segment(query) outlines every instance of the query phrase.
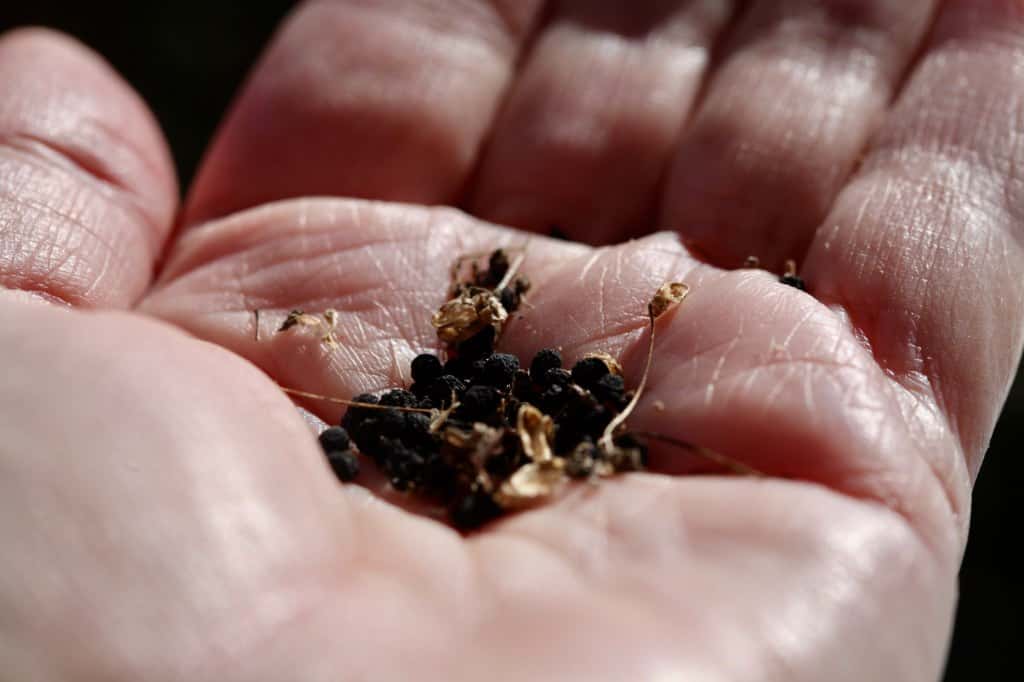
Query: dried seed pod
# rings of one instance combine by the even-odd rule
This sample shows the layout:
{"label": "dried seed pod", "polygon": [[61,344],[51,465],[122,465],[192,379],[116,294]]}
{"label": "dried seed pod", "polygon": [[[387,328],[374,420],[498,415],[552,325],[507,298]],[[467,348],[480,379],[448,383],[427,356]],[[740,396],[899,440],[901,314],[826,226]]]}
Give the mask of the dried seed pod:
{"label": "dried seed pod", "polygon": [[460,295],[444,303],[431,319],[440,340],[447,344],[455,344],[468,339],[490,325],[498,336],[508,318],[507,312],[493,291],[477,287],[471,287]]}
{"label": "dried seed pod", "polygon": [[300,319],[305,315],[301,310],[295,309],[290,312],[277,330],[279,332],[283,332],[300,323]]}
{"label": "dried seed pod", "polygon": [[333,450],[325,453],[328,463],[338,479],[343,482],[348,482],[354,480],[358,475],[360,471],[359,458],[349,449],[342,450]]}
{"label": "dried seed pod", "polygon": [[556,459],[551,461],[531,462],[521,467],[501,485],[495,495],[497,501],[504,509],[516,509],[526,507],[541,501],[553,495],[565,484],[567,478],[563,469],[563,460]]}
{"label": "dried seed pod", "polygon": [[347,431],[343,427],[337,426],[332,426],[321,432],[318,437],[319,442],[324,452],[341,451],[350,448],[350,437]]}
{"label": "dried seed pod", "polygon": [[450,426],[444,430],[443,438],[446,443],[462,451],[473,465],[476,470],[481,470],[487,459],[499,449],[503,435],[503,431],[478,422],[473,424],[472,430],[468,431]]}
{"label": "dried seed pod", "polygon": [[658,290],[649,305],[649,311],[652,317],[657,319],[671,308],[680,303],[688,293],[689,287],[683,283],[673,282],[669,282],[662,285]]}
{"label": "dried seed pod", "polygon": [[523,450],[530,459],[535,463],[551,461],[552,453],[550,442],[553,429],[553,422],[550,416],[544,414],[531,404],[524,404],[520,407],[517,417],[516,430],[521,439]]}
{"label": "dried seed pod", "polygon": [[280,333],[297,326],[318,328],[322,333],[321,341],[326,345],[333,348],[339,345],[335,333],[338,320],[338,312],[333,309],[327,309],[319,316],[311,314],[295,309],[290,312],[277,330]]}

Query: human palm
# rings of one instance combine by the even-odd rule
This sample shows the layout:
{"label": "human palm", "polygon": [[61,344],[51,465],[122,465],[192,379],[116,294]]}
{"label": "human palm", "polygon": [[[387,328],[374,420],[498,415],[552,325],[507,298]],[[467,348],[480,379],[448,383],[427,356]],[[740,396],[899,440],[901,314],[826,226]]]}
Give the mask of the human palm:
{"label": "human palm", "polygon": [[[352,2],[309,2],[285,26],[221,129],[177,222],[172,172],[161,140],[142,104],[95,58],[60,36],[24,31],[0,39],[0,244],[0,347],[9,367],[0,386],[0,540],[0,668],[13,679],[239,680],[564,679],[925,680],[938,675],[948,634],[973,478],[1020,352],[1022,315],[1019,67],[1024,61],[1024,12],[1011,2],[762,2],[649,2],[616,11],[620,3],[458,2]],[[437,345],[428,317],[441,301],[453,257],[501,246],[523,247],[534,290],[500,343],[522,357],[556,344],[570,360],[591,349],[610,352],[637,378],[645,360],[644,305],[661,282],[680,279],[692,288],[683,306],[660,326],[650,386],[630,424],[706,446],[768,474],[767,478],[680,475],[700,464],[681,451],[655,451],[651,470],[575,487],[559,499],[463,537],[437,520],[402,509],[383,485],[338,486],[305,422],[276,384],[343,397],[408,381],[408,359]],[[338,348],[274,329],[292,308],[339,311]],[[799,259],[811,295],[781,285],[764,270],[738,269],[749,254],[777,272],[786,258]],[[556,225],[581,242],[614,243],[662,228],[676,230],[600,248],[538,236]],[[68,312],[16,290],[39,293],[90,312]],[[340,416],[328,403],[307,404],[328,422]]]}

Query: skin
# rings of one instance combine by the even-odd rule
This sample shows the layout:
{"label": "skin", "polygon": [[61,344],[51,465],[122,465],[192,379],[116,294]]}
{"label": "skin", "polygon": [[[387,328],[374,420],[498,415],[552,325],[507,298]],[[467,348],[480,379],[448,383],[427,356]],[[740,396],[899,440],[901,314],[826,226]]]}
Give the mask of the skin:
{"label": "skin", "polygon": [[[584,2],[317,1],[298,6],[254,71],[226,119],[182,207],[165,143],[144,105],[100,58],[67,37],[36,29],[0,36],[0,355],[0,543],[0,668],[9,679],[96,680],[935,680],[941,672],[956,596],[955,578],[966,536],[971,487],[1021,352],[1023,314],[1021,71],[1024,66],[1024,5],[1009,0],[708,2]],[[524,244],[534,292],[501,344],[523,356],[559,344],[569,360],[596,349],[622,358],[628,377],[639,377],[646,350],[644,304],[662,281],[688,282],[691,296],[660,323],[650,389],[631,423],[709,447],[767,473],[767,477],[683,476],[703,465],[679,450],[655,451],[653,471],[575,487],[555,501],[464,538],[438,521],[392,504],[380,485],[339,486],[308,427],[278,384],[342,397],[403,382],[413,354],[437,347],[427,316],[440,303],[453,255]],[[324,348],[313,333],[272,334],[289,309],[339,309],[339,349]],[[777,283],[775,274],[737,267],[752,253],[772,272],[794,257],[813,297]],[[533,235],[556,224],[586,246]],[[328,404],[305,404],[329,422],[341,413]]]}

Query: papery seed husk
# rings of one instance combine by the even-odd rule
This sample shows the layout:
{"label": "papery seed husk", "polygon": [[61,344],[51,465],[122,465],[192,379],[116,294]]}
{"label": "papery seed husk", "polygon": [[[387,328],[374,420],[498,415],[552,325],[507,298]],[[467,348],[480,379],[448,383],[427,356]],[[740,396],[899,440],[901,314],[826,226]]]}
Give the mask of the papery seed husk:
{"label": "papery seed husk", "polygon": [[677,282],[667,282],[660,287],[651,301],[649,305],[650,314],[656,319],[673,307],[681,303],[688,293],[689,287],[685,284]]}
{"label": "papery seed husk", "polygon": [[521,440],[524,453],[535,463],[551,461],[553,455],[550,444],[553,422],[551,417],[542,413],[535,406],[528,404],[523,404],[517,414],[517,432]]}
{"label": "papery seed husk", "polygon": [[439,339],[446,344],[455,344],[470,338],[488,326],[492,326],[499,335],[509,315],[496,295],[489,290],[473,287],[465,293],[444,303],[432,317],[431,321],[437,332]]}
{"label": "papery seed husk", "polygon": [[514,509],[529,506],[550,497],[564,485],[567,479],[560,460],[532,462],[521,467],[501,485],[494,497],[503,508]]}

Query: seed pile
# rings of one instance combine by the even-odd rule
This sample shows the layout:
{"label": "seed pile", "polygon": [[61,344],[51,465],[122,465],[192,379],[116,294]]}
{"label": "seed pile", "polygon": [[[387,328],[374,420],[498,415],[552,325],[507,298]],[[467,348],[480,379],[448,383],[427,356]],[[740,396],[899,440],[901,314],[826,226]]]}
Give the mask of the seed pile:
{"label": "seed pile", "polygon": [[[510,262],[508,252],[499,249],[491,254],[485,268],[474,261],[469,279],[459,279],[464,261],[455,263],[449,298],[431,320],[445,349],[444,358],[425,352],[411,362],[412,385],[354,397],[340,425],[323,431],[319,439],[332,469],[343,482],[356,477],[360,464],[352,446],[372,461],[396,489],[445,508],[453,525],[464,530],[477,528],[505,513],[545,500],[569,479],[583,479],[642,469],[646,465],[647,445],[626,429],[625,422],[646,379],[646,372],[637,390],[628,390],[620,365],[604,353],[587,355],[567,369],[557,348],[542,349],[524,365],[517,356],[495,349],[509,315],[517,310],[530,287],[527,278],[515,274],[520,262]],[[665,284],[648,308],[652,334],[655,319],[686,295],[684,284]]]}

